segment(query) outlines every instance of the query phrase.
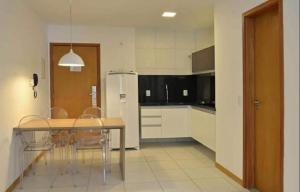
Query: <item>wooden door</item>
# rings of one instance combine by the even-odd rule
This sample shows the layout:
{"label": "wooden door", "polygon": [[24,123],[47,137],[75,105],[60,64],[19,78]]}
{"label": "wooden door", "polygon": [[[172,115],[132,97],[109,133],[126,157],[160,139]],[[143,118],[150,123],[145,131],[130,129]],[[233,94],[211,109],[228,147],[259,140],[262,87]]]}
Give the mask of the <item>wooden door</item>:
{"label": "wooden door", "polygon": [[70,118],[76,118],[82,113],[85,108],[92,106],[92,86],[96,86],[97,90],[97,105],[101,107],[100,98],[100,44],[74,44],[73,47],[74,52],[81,56],[85,64],[79,71],[73,70],[69,67],[58,66],[59,59],[70,50],[70,44],[54,43],[50,44],[51,72],[51,106],[61,107],[65,109],[68,113]]}
{"label": "wooden door", "polygon": [[281,87],[279,49],[278,34],[279,30],[278,13],[276,9],[272,9],[259,15],[255,19],[255,70],[255,102],[257,102],[255,112],[255,182],[256,188],[262,192],[278,192],[280,188],[279,186],[280,180],[280,125],[281,127],[280,120],[281,110],[280,105],[281,97],[280,90],[281,92]]}
{"label": "wooden door", "polygon": [[[246,52],[248,67],[244,75],[249,78],[250,83],[250,87],[245,87],[246,91],[244,94],[249,94],[246,97],[246,102],[249,102],[245,109],[249,115],[245,117],[248,129],[253,130],[246,130],[246,141],[245,145],[253,145],[253,153],[249,154],[246,158],[252,158],[253,166],[253,185],[251,186],[262,192],[282,192],[283,137],[283,69],[282,54],[281,21],[279,5],[275,0],[270,6],[259,11],[246,20],[246,34],[248,38],[246,43],[251,51]],[[246,150],[246,153],[252,150]],[[253,112],[251,115],[248,111]]]}

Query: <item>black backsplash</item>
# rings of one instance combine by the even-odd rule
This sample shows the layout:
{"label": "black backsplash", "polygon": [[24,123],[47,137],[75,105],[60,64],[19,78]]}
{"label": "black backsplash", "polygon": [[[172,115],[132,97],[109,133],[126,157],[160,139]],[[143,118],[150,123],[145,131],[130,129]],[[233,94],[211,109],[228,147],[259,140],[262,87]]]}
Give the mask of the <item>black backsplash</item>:
{"label": "black backsplash", "polygon": [[[175,75],[139,75],[139,103],[143,105],[156,105],[179,104],[202,104],[214,106],[214,102],[215,98],[214,95],[215,91],[214,80],[214,76],[210,75],[183,75],[179,76]],[[146,90],[151,90],[151,96],[146,96]],[[166,88],[166,84],[168,87],[168,103],[167,101]],[[188,90],[188,95],[184,97],[183,91]]]}
{"label": "black backsplash", "polygon": [[196,78],[196,98],[195,103],[198,104],[209,105],[214,106],[215,104],[215,76],[213,75],[209,75],[209,74],[207,75],[199,75],[195,76]]}

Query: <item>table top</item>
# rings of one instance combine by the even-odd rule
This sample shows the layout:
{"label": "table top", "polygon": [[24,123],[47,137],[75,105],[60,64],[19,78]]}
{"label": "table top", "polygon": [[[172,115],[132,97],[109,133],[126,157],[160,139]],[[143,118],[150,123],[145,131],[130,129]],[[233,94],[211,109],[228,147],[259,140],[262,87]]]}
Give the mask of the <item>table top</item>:
{"label": "table top", "polygon": [[32,120],[28,122],[22,124],[18,127],[15,127],[14,130],[21,131],[44,131],[47,129],[51,128],[51,130],[61,130],[82,129],[124,129],[125,125],[124,121],[120,118],[99,118],[95,119],[47,119],[47,121],[38,119],[39,120]]}

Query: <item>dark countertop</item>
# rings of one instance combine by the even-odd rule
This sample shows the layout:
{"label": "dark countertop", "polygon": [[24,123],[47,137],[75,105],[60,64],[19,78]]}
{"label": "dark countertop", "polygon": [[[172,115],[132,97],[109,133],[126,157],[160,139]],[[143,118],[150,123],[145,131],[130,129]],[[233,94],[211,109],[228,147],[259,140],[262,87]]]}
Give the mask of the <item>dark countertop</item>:
{"label": "dark countertop", "polygon": [[212,112],[215,113],[216,109],[213,105],[206,105],[194,103],[182,103],[184,102],[180,103],[176,102],[177,103],[168,102],[170,103],[140,103],[140,106],[181,106],[188,105],[196,108],[203,109],[206,111]]}

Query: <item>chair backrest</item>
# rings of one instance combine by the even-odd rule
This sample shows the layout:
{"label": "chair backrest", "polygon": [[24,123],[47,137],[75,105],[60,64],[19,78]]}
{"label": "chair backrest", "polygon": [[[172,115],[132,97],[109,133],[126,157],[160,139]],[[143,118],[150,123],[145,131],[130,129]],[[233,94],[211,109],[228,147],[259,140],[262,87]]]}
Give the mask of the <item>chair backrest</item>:
{"label": "chair backrest", "polygon": [[90,107],[86,108],[83,112],[82,115],[88,115],[97,116],[95,117],[100,118],[104,116],[104,114],[101,108],[99,107]]}
{"label": "chair backrest", "polygon": [[60,107],[52,107],[51,110],[51,118],[54,119],[66,119],[68,118],[68,114],[66,110]]}
{"label": "chair backrest", "polygon": [[49,143],[51,140],[51,128],[49,123],[47,120],[47,118],[45,118],[39,115],[28,115],[21,118],[18,125],[18,128],[29,127],[30,127],[30,124],[35,124],[40,127],[41,127],[46,130],[44,131],[22,131],[21,134],[21,140],[24,145],[27,145],[31,143]]}
{"label": "chair backrest", "polygon": [[[90,140],[93,140],[93,138],[97,137],[102,134],[102,129],[95,129],[95,127],[101,127],[101,121],[98,116],[90,114],[82,114],[81,116],[74,121],[73,128],[75,134],[73,134],[73,139],[72,137],[73,142],[81,144],[85,143],[89,143]],[[96,126],[91,128],[92,129],[82,129],[82,128],[91,123],[95,125]]]}

